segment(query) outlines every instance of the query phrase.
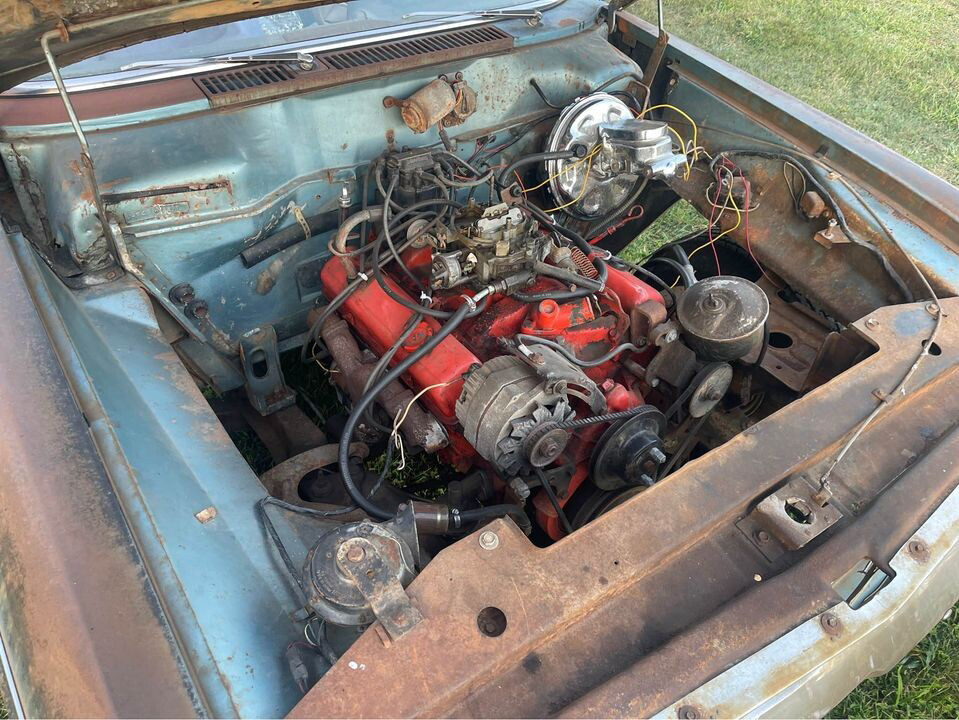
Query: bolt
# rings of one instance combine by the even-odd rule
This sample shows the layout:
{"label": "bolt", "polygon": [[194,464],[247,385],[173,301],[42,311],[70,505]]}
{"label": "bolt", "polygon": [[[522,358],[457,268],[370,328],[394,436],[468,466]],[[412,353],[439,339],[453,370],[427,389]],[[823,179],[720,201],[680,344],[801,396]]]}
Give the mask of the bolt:
{"label": "bolt", "polygon": [[493,550],[499,546],[499,539],[496,533],[492,531],[483,531],[479,537],[479,543],[481,547],[486,550]]}
{"label": "bolt", "polygon": [[531,492],[529,487],[525,481],[521,478],[517,477],[510,481],[510,486],[518,497],[524,500],[530,496]]}
{"label": "bolt", "polygon": [[653,478],[649,474],[644,473],[639,478],[640,482],[650,488],[655,482]]}
{"label": "bolt", "polygon": [[534,364],[541,365],[545,362],[544,356],[540,353],[533,352],[529,357],[530,361]]}
{"label": "bolt", "polygon": [[195,289],[188,283],[179,283],[171,288],[169,292],[170,300],[176,304],[181,305],[191,302],[195,299]]}
{"label": "bolt", "polygon": [[658,378],[654,377],[649,379],[648,383],[649,383],[650,387],[654,388],[658,386],[660,382]]}
{"label": "bolt", "polygon": [[658,464],[662,464],[666,461],[666,457],[662,450],[654,446],[649,452],[651,459]]}
{"label": "bolt", "polygon": [[928,548],[922,540],[913,540],[908,543],[907,548],[908,552],[915,557],[918,561],[923,562],[928,558]]}
{"label": "bolt", "polygon": [[756,533],[755,538],[757,542],[764,544],[769,542],[770,538],[769,534],[765,530],[761,530]]}
{"label": "bolt", "polygon": [[939,306],[934,303],[928,303],[925,307],[926,311],[931,315],[936,316],[939,312]]}
{"label": "bolt", "polygon": [[373,529],[371,525],[364,523],[359,526],[357,531],[361,535],[367,536],[371,534]]}
{"label": "bolt", "polygon": [[208,305],[206,301],[199,299],[193,300],[187,303],[185,310],[186,314],[196,319],[202,319],[208,316]]}
{"label": "bolt", "polygon": [[870,329],[876,329],[879,325],[879,321],[875,318],[869,317],[865,322],[866,327]]}
{"label": "bolt", "polygon": [[360,563],[365,557],[365,551],[363,547],[357,545],[353,545],[347,550],[346,557],[347,560],[352,563]]}
{"label": "bolt", "polygon": [[701,716],[700,712],[695,706],[689,705],[683,705],[677,709],[677,716],[682,720],[698,720]]}
{"label": "bolt", "polygon": [[838,617],[830,612],[825,612],[820,619],[820,624],[827,634],[835,636],[840,634],[842,629],[842,624]]}

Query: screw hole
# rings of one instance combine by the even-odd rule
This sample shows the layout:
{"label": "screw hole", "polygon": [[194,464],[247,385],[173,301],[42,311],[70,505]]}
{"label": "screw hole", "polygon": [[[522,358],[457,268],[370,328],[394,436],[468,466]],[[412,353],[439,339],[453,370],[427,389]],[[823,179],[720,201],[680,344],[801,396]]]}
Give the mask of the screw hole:
{"label": "screw hole", "polygon": [[497,637],[501,635],[505,632],[507,625],[507,619],[504,612],[498,608],[492,606],[482,609],[477,616],[477,624],[480,632],[488,637]]}

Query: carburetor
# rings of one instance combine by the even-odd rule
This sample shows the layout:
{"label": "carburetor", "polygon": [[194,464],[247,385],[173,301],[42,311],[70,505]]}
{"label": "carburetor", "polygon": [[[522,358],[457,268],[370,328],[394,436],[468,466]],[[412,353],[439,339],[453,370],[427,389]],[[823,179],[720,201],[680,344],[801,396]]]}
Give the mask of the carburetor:
{"label": "carburetor", "polygon": [[519,207],[499,204],[485,209],[477,219],[448,233],[445,247],[454,249],[433,255],[431,286],[435,289],[450,289],[471,279],[483,286],[493,280],[512,275],[545,259],[549,253],[551,242],[549,236],[538,233],[536,223],[525,216]]}

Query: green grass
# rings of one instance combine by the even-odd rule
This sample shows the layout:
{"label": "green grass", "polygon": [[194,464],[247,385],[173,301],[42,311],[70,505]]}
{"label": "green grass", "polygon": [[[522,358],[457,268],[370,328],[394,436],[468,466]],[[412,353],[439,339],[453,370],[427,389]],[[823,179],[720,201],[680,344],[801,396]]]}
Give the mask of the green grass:
{"label": "green grass", "polygon": [[[953,183],[959,183],[959,6],[955,0],[795,0],[784,2],[755,2],[743,0],[688,0],[666,4],[666,30],[773,84],[885,144]],[[639,0],[629,10],[651,21],[656,21],[653,0]]]}
{"label": "green grass", "polygon": [[[759,3],[743,0],[688,0],[666,4],[666,30],[773,84],[885,144],[951,182],[959,185],[959,3],[955,0],[799,0]],[[949,616],[888,674],[864,682],[831,712],[831,716],[852,718],[959,717],[959,604]],[[641,259],[665,241],[705,225],[703,218],[685,203],[676,206],[647,229],[624,253],[629,260]],[[649,0],[634,3],[629,10],[655,22],[655,5]]]}

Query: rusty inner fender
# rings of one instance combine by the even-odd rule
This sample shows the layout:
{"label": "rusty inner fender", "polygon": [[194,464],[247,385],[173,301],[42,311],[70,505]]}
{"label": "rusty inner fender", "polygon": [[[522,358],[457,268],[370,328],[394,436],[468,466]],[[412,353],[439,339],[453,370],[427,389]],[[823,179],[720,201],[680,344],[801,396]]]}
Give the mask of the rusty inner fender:
{"label": "rusty inner fender", "polygon": [[[894,388],[914,361],[935,318],[923,304],[884,307],[854,324],[855,330],[880,349],[859,365],[813,391],[548,549],[535,547],[509,520],[497,520],[482,531],[496,533],[498,542],[479,543],[478,533],[440,552],[407,590],[424,621],[388,648],[374,628],[366,632],[291,712],[292,717],[331,716],[648,716],[784,632],[841,600],[831,585],[867,556],[881,566],[959,481],[946,451],[935,448],[959,418],[959,299],[944,300],[937,351],[923,360],[908,392],[870,426],[831,477],[843,519],[812,543],[770,562],[734,524],[784,480],[818,478],[847,435],[885,396],[873,391]],[[491,614],[500,619],[497,628],[487,622]]]}

